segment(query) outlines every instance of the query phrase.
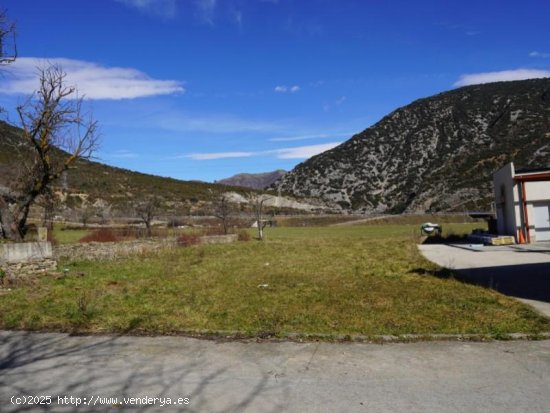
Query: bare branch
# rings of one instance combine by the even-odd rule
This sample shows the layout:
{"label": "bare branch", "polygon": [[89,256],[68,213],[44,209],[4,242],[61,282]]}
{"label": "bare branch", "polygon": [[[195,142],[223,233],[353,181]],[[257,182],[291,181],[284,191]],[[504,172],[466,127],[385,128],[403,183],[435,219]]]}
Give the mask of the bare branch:
{"label": "bare branch", "polygon": [[[16,26],[14,22],[8,19],[7,14],[5,10],[0,10],[0,64],[7,64],[11,63],[16,60],[17,56],[17,51],[15,38],[16,34]],[[11,43],[11,51],[10,48],[10,41]]]}
{"label": "bare branch", "polygon": [[146,226],[147,236],[150,237],[152,236],[152,230],[151,226],[153,219],[156,215],[161,204],[160,199],[155,197],[151,197],[139,204],[136,208],[136,212],[138,216]]}
{"label": "bare branch", "polygon": [[30,207],[38,197],[47,193],[52,183],[74,164],[79,159],[89,159],[98,145],[98,130],[97,123],[90,115],[82,116],[82,98],[75,98],[75,87],[65,86],[66,74],[59,65],[52,65],[45,68],[37,68],[40,80],[39,89],[29,98],[25,104],[17,108],[24,143],[29,149],[25,156],[20,177],[15,185],[16,196],[15,201],[4,198],[4,202],[7,206],[0,211],[0,219],[4,221],[9,219],[10,223],[2,222],[1,224],[4,229],[4,236],[18,240],[25,236],[26,220]]}

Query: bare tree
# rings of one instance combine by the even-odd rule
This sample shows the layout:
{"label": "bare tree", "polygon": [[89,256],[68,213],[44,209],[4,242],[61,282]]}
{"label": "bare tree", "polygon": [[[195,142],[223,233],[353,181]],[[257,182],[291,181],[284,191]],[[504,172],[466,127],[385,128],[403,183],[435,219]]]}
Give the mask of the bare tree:
{"label": "bare tree", "polygon": [[91,218],[95,215],[97,211],[95,207],[93,205],[87,204],[88,205],[84,205],[79,209],[78,213],[81,223],[83,224],[84,228],[86,228]]}
{"label": "bare tree", "polygon": [[224,232],[224,234],[228,234],[229,221],[231,216],[233,212],[233,208],[229,202],[228,197],[224,194],[220,194],[215,201],[215,209],[214,213],[217,218],[221,220]]}
{"label": "bare tree", "polygon": [[255,217],[258,230],[258,239],[263,242],[264,236],[264,229],[266,225],[266,221],[263,218],[263,203],[269,198],[264,195],[251,194],[250,198],[250,202],[252,206]]}
{"label": "bare tree", "polygon": [[7,16],[6,10],[0,9],[0,64],[7,64],[11,63],[16,60],[17,55],[17,51],[15,39],[16,29],[15,23],[9,20]]}
{"label": "bare tree", "polygon": [[62,173],[72,167],[78,159],[89,159],[98,145],[97,122],[82,112],[82,98],[77,98],[75,88],[65,85],[66,73],[58,66],[54,65],[47,68],[39,68],[39,89],[29,98],[25,104],[17,108],[24,150],[20,165],[22,170],[12,187],[0,187],[0,223],[3,237],[16,241],[22,241],[26,232],[26,223],[30,208],[39,196],[44,195]]}
{"label": "bare tree", "polygon": [[160,205],[160,200],[155,197],[150,197],[136,207],[136,211],[138,216],[146,226],[147,236],[150,237],[152,236],[152,232],[151,225],[153,219],[158,212]]}
{"label": "bare tree", "polygon": [[98,207],[97,215],[102,225],[106,225],[108,222],[111,216],[112,209],[112,205],[106,203]]}

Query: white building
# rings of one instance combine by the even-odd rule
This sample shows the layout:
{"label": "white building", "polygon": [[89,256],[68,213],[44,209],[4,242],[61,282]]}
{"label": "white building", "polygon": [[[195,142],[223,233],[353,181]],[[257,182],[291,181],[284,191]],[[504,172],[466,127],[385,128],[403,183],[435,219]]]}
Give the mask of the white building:
{"label": "white building", "polygon": [[493,176],[497,217],[497,226],[499,235],[511,235],[515,237],[517,243],[529,243],[537,241],[550,241],[550,168],[538,169],[527,169],[515,170],[513,163],[509,163],[496,172]]}

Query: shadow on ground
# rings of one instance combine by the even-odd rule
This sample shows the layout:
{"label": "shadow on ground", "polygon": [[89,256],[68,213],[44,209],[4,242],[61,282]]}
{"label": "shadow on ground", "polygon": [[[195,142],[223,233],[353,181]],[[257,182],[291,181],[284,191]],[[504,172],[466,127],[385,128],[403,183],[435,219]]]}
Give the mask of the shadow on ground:
{"label": "shadow on ground", "polygon": [[[38,334],[27,332],[0,332],[0,400],[6,404],[0,411],[91,411],[95,412],[110,411],[114,408],[134,412],[157,411],[203,411],[212,395],[205,393],[207,386],[227,380],[229,365],[209,369],[209,360],[196,348],[183,345],[175,351],[186,356],[185,362],[175,363],[165,356],[165,349],[154,341],[150,342],[146,337],[139,341],[142,345],[139,352],[131,344],[133,337],[108,337],[92,336],[74,337],[58,334]],[[113,404],[90,406],[59,405],[57,396],[71,396],[90,399],[93,395],[106,399],[112,397],[132,397],[189,398],[191,403],[187,405],[170,406],[150,405],[133,405]],[[269,375],[259,373],[256,383],[244,391],[236,392],[223,407],[225,411],[242,411],[260,396],[268,384]],[[9,403],[11,396],[52,395],[51,405],[13,405]],[[196,371],[207,372],[197,377]],[[281,406],[275,406],[274,412]]]}
{"label": "shadow on ground", "polygon": [[424,236],[421,237],[421,243],[429,245],[430,244],[440,244],[463,243],[468,243],[468,235],[456,235],[453,234],[445,236],[440,235]]}
{"label": "shadow on ground", "polygon": [[422,275],[431,275],[440,278],[446,278],[453,277],[458,280],[496,290],[506,295],[550,303],[550,263],[535,263],[533,264],[522,264],[516,265],[494,266],[454,270],[443,268],[438,270],[432,271],[420,268],[412,270],[411,272]]}

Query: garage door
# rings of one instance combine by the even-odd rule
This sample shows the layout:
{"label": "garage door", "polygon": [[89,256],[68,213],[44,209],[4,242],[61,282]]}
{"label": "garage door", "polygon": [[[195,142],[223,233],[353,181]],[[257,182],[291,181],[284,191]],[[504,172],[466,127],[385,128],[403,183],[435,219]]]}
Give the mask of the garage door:
{"label": "garage door", "polygon": [[534,222],[536,238],[537,241],[545,241],[550,240],[550,204],[533,204],[534,216]]}

